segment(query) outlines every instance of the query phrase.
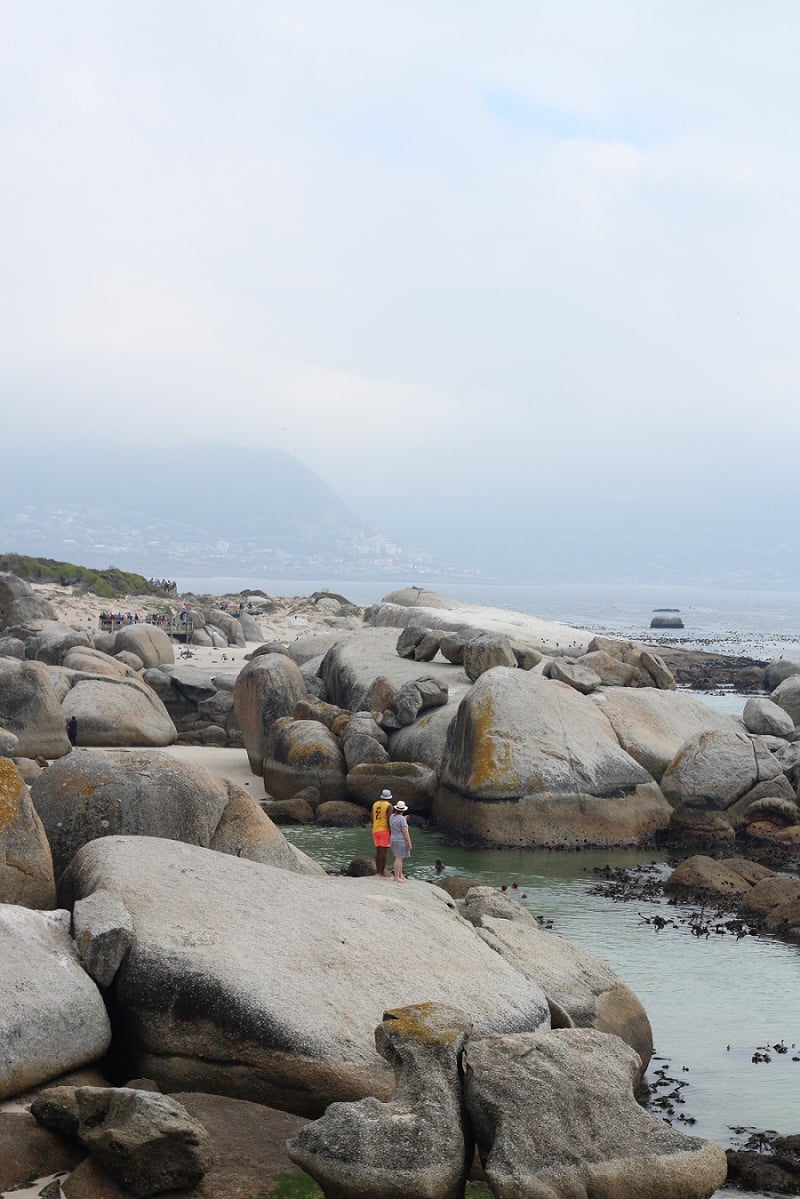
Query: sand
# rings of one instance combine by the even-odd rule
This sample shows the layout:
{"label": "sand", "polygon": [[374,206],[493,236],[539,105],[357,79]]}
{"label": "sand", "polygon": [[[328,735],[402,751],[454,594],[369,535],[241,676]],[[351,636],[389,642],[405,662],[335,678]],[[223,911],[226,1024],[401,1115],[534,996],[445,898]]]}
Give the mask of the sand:
{"label": "sand", "polygon": [[[182,606],[182,597],[150,596],[118,597],[112,601],[100,598],[80,589],[47,583],[43,584],[32,584],[34,590],[49,601],[61,622],[80,629],[98,629],[100,614],[112,609],[117,612],[138,614],[141,619],[151,613],[165,611],[165,605],[177,614]],[[360,609],[356,609],[355,615],[345,618],[335,616],[336,605],[316,604],[309,598],[297,597],[269,597],[273,608],[269,613],[253,614],[262,634],[262,641],[276,640],[287,644],[308,633],[343,627],[342,621],[359,628],[363,622]],[[238,661],[245,651],[233,647],[225,650],[229,661],[233,653]],[[237,602],[239,597],[217,597]],[[200,656],[201,650],[192,646],[192,652]],[[216,655],[219,651],[208,649],[207,653]],[[258,597],[254,597],[254,606],[261,602]]]}

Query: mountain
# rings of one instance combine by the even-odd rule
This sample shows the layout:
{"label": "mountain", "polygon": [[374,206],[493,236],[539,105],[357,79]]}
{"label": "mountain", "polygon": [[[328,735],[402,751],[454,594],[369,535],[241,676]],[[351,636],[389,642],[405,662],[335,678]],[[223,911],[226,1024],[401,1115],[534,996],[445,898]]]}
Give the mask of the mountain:
{"label": "mountain", "polygon": [[[241,574],[288,577],[325,573],[335,577],[404,577],[418,571],[459,575],[458,569],[395,542],[354,514],[319,476],[292,456],[280,451],[229,446],[196,445],[173,449],[135,447],[127,453],[116,447],[89,444],[63,452],[12,457],[8,455],[0,480],[0,549],[36,556],[113,565],[157,576]],[[365,509],[379,511],[379,497],[365,497]]]}

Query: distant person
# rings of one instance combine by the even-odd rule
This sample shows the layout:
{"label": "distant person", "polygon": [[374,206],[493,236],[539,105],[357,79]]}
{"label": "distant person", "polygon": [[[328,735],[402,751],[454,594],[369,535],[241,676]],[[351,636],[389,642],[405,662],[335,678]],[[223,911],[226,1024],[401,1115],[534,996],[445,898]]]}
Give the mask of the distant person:
{"label": "distant person", "polygon": [[404,861],[412,853],[412,845],[407,820],[405,814],[408,810],[407,805],[400,799],[394,806],[394,810],[390,818],[390,843],[393,855],[393,877],[395,881],[402,882],[407,881],[404,875]]}
{"label": "distant person", "polygon": [[429,870],[437,876],[440,876],[444,872],[445,868],[442,859],[437,857],[433,865],[429,867]]}
{"label": "distant person", "polygon": [[75,747],[77,745],[78,735],[78,722],[75,716],[73,715],[69,717],[66,723],[66,731],[71,747]]}
{"label": "distant person", "polygon": [[390,790],[384,789],[379,798],[372,804],[372,831],[375,848],[375,856],[376,872],[379,877],[385,877],[387,852],[390,845],[390,817],[393,811],[392,794]]}

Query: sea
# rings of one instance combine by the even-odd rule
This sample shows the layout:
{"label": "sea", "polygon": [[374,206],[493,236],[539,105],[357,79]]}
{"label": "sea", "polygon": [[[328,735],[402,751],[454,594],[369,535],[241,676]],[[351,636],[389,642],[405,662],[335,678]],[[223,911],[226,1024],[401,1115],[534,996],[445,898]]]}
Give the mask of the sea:
{"label": "sea", "polygon": [[[455,846],[433,829],[417,829],[408,875],[429,882],[435,858],[442,858],[449,873],[466,873],[489,886],[517,883],[519,900],[560,934],[600,955],[639,996],[652,1023],[656,1052],[647,1078],[657,1082],[656,1069],[664,1070],[679,1098],[669,1119],[681,1130],[716,1141],[726,1149],[742,1145],[751,1131],[800,1134],[800,947],[769,936],[735,936],[713,920],[709,936],[697,937],[674,916],[691,914],[691,909],[636,901],[621,903],[596,892],[598,870],[618,866],[668,872],[666,853],[636,850],[597,851],[485,850]],[[415,584],[460,601],[521,612],[599,633],[765,660],[800,657],[800,593],[656,584],[499,584],[416,580]],[[287,579],[207,578],[178,579],[179,590],[223,595],[256,588],[274,596],[302,596],[329,590],[362,607],[376,603],[403,583],[323,578]],[[290,839],[331,871],[342,870],[351,857],[369,851],[363,831],[311,827],[284,829]],[[680,630],[652,630],[649,624],[656,610],[677,609],[685,626]],[[706,696],[711,705],[738,714],[744,696]],[[753,1199],[753,1192],[724,1190],[723,1194]],[[657,911],[668,921],[659,929],[651,919]]]}
{"label": "sea", "polygon": [[[413,580],[414,584],[460,601],[524,613],[604,634],[766,660],[800,655],[800,592],[701,587],[682,584],[600,583],[496,583]],[[332,591],[365,608],[405,585],[401,581],[304,578],[193,577],[178,579],[179,590],[205,594],[234,594],[248,588],[262,590],[272,596],[306,596],[318,591]],[[653,630],[649,626],[655,612],[676,609],[685,627],[681,630]]]}

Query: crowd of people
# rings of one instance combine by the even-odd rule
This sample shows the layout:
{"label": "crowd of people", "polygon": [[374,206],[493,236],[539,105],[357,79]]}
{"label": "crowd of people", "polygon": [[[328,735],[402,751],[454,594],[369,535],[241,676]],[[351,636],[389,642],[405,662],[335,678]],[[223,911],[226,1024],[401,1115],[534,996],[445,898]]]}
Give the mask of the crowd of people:
{"label": "crowd of people", "polygon": [[148,581],[151,587],[163,591],[167,594],[175,594],[177,591],[177,585],[175,581],[170,579],[150,578]]}
{"label": "crowd of people", "polygon": [[182,608],[179,613],[172,613],[152,612],[142,616],[137,613],[107,612],[101,612],[99,619],[101,628],[109,628],[113,630],[123,626],[144,623],[154,625],[166,631],[185,631],[185,626],[192,621],[191,605],[187,603]]}

